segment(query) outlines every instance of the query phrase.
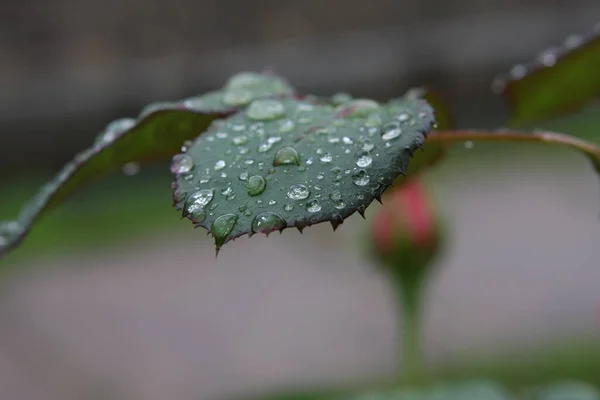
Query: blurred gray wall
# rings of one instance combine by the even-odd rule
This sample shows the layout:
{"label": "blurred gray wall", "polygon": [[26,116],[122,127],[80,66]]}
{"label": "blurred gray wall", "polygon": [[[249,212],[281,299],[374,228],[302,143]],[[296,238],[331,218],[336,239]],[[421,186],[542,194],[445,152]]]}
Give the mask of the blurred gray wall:
{"label": "blurred gray wall", "polygon": [[0,148],[1,174],[15,167],[57,168],[76,151],[89,144],[92,137],[111,119],[136,113],[146,102],[181,98],[218,87],[230,75],[240,70],[271,67],[288,77],[301,91],[328,94],[342,90],[382,99],[399,94],[409,86],[431,83],[441,88],[453,101],[472,115],[481,115],[487,104],[485,100],[472,101],[488,93],[491,77],[516,62],[529,59],[545,47],[560,43],[568,34],[585,32],[600,20],[600,3],[596,0],[416,0],[412,1],[372,0],[368,2],[324,0],[289,1],[285,0],[113,0],[100,2],[89,0],[3,0],[0,4]]}

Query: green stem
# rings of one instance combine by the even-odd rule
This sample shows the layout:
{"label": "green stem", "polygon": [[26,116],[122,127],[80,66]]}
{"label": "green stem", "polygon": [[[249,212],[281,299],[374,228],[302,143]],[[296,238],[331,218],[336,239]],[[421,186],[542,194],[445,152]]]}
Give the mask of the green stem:
{"label": "green stem", "polygon": [[394,282],[399,311],[401,317],[399,322],[401,323],[400,329],[401,373],[404,381],[410,384],[420,383],[424,377],[424,367],[422,339],[421,332],[421,322],[423,290],[422,283],[425,279],[418,279],[407,281],[398,276],[392,276]]}

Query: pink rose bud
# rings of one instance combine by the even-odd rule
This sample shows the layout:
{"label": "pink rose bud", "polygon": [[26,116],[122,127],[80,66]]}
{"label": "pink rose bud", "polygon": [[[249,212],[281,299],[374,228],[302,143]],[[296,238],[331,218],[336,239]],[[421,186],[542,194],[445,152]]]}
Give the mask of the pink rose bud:
{"label": "pink rose bud", "polygon": [[412,179],[390,193],[384,198],[383,205],[372,220],[371,233],[372,252],[383,263],[382,268],[398,274],[404,279],[413,279],[421,276],[437,253],[441,246],[443,233],[441,218],[436,211],[436,206],[427,189],[418,179]]}

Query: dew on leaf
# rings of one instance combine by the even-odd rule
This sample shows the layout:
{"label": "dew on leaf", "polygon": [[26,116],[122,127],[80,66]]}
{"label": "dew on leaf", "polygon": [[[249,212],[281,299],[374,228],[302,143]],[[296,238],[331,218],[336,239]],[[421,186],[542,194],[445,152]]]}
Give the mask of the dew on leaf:
{"label": "dew on leaf", "polygon": [[253,101],[250,105],[246,111],[247,117],[254,120],[272,120],[283,117],[285,114],[285,108],[283,104],[278,100],[272,99],[259,99]]}
{"label": "dew on leaf", "polygon": [[253,159],[247,159],[246,161],[245,159],[245,164],[250,165],[251,165],[255,162],[254,161]]}
{"label": "dew on leaf", "polygon": [[318,200],[312,200],[308,202],[307,202],[306,206],[308,211],[312,213],[318,212],[321,211],[322,208]]}
{"label": "dew on leaf", "polygon": [[331,200],[337,200],[341,199],[342,196],[340,191],[338,190],[334,190],[329,196]]}
{"label": "dew on leaf", "polygon": [[399,137],[402,133],[402,131],[398,123],[394,122],[389,122],[384,125],[381,130],[381,136],[384,141],[388,141]]}
{"label": "dew on leaf", "polygon": [[228,80],[226,84],[226,88],[231,89],[247,88],[254,85],[261,83],[263,81],[264,77],[260,74],[252,72],[242,72],[233,76]]}
{"label": "dew on leaf", "polygon": [[368,184],[370,179],[370,178],[366,170],[362,169],[358,169],[352,173],[352,179],[355,184],[359,186],[364,186]]}
{"label": "dew on leaf", "polygon": [[352,145],[354,142],[350,137],[344,136],[342,139],[343,144],[350,145]]}
{"label": "dew on leaf", "polygon": [[309,158],[306,160],[306,164],[308,165],[312,165],[314,161],[313,158]]}
{"label": "dew on leaf", "polygon": [[219,171],[225,168],[226,166],[226,162],[223,160],[218,160],[215,164],[214,169],[215,171]]}
{"label": "dew on leaf", "polygon": [[234,214],[225,214],[220,216],[212,223],[211,230],[212,235],[215,237],[215,240],[218,247],[223,244],[233,229],[239,217]]}
{"label": "dew on leaf", "polygon": [[294,209],[294,205],[292,203],[288,203],[284,205],[284,210],[287,211],[292,211]]}
{"label": "dew on leaf", "polygon": [[232,138],[232,141],[235,146],[246,144],[248,141],[248,137],[244,135],[240,135]]}
{"label": "dew on leaf", "polygon": [[193,214],[196,210],[205,208],[204,207],[212,201],[214,195],[213,190],[209,189],[205,189],[193,193],[189,196],[185,203],[184,208],[186,214]]}
{"label": "dew on leaf", "polygon": [[189,218],[192,222],[196,223],[200,223],[204,221],[206,217],[206,213],[203,208],[194,208],[189,214]]}
{"label": "dew on leaf", "polygon": [[125,175],[130,176],[136,175],[136,174],[140,172],[140,164],[135,162],[131,162],[124,164],[122,167],[122,171]]}
{"label": "dew on leaf", "polygon": [[236,193],[232,193],[226,196],[226,200],[230,200],[228,201],[234,200],[237,196],[237,194]]}
{"label": "dew on leaf", "polygon": [[258,175],[254,175],[250,177],[249,176],[248,181],[246,186],[248,195],[252,196],[256,196],[262,194],[266,187],[266,181],[262,176]]}
{"label": "dew on leaf", "polygon": [[321,173],[320,172],[317,176],[317,179],[321,180],[324,179],[324,175]]}
{"label": "dew on leaf", "polygon": [[322,190],[322,187],[318,185],[314,185],[314,189],[318,191]]}
{"label": "dew on leaf", "polygon": [[191,171],[194,167],[194,163],[192,159],[189,155],[185,154],[176,154],[172,159],[171,166],[170,168],[172,173],[177,175],[187,173]]}
{"label": "dew on leaf", "polygon": [[290,147],[284,147],[277,152],[274,158],[273,162],[273,166],[288,165],[300,165],[300,158],[298,152],[294,148]]}
{"label": "dew on leaf", "polygon": [[272,212],[264,212],[259,214],[253,219],[251,227],[253,232],[258,233],[263,233],[268,234],[274,231],[282,229],[286,227],[286,223],[284,219],[276,213]]}
{"label": "dew on leaf", "polygon": [[326,152],[321,155],[320,156],[319,158],[322,163],[330,163],[332,160],[333,159],[331,154],[327,152]]}
{"label": "dew on leaf", "polygon": [[268,204],[270,205],[274,205],[278,202],[275,200],[269,200]]}
{"label": "dew on leaf", "polygon": [[341,199],[335,199],[337,200],[332,200],[332,202],[333,206],[337,209],[343,209],[346,205],[346,203]]}
{"label": "dew on leaf", "polygon": [[310,194],[310,192],[306,186],[301,184],[295,184],[290,187],[288,192],[287,193],[287,197],[293,200],[302,200],[307,198]]}
{"label": "dew on leaf", "polygon": [[359,150],[355,155],[355,161],[357,166],[363,168],[370,166],[372,162],[372,158],[369,152],[365,150]]}
{"label": "dew on leaf", "polygon": [[226,91],[223,97],[223,103],[230,106],[243,106],[251,102],[253,98],[252,92],[246,89],[240,88],[233,88]]}
{"label": "dew on leaf", "polygon": [[219,175],[223,178],[227,178],[227,173],[225,172],[223,172]]}
{"label": "dew on leaf", "polygon": [[371,139],[366,138],[362,138],[360,141],[360,145],[362,150],[367,151],[371,151],[375,146]]}
{"label": "dew on leaf", "polygon": [[397,118],[400,122],[404,122],[408,121],[411,117],[411,115],[407,112],[403,111],[398,114]]}
{"label": "dew on leaf", "polygon": [[246,147],[242,147],[239,149],[239,153],[243,155],[248,153],[249,149]]}
{"label": "dew on leaf", "polygon": [[242,181],[246,181],[247,180],[249,175],[248,172],[244,172],[240,174],[238,178]]}
{"label": "dew on leaf", "polygon": [[284,133],[288,133],[293,131],[295,127],[295,123],[291,120],[289,119],[285,119],[287,120],[282,121],[280,125],[279,126],[279,132]]}
{"label": "dew on leaf", "polygon": [[229,195],[234,192],[231,186],[229,186],[221,190],[221,194],[225,196]]}
{"label": "dew on leaf", "polygon": [[348,102],[352,100],[352,96],[350,94],[341,92],[342,93],[337,93],[333,95],[331,99],[334,104],[336,105],[340,105]]}
{"label": "dew on leaf", "polygon": [[336,114],[340,117],[349,118],[356,118],[365,117],[370,114],[379,109],[380,107],[378,103],[372,100],[368,99],[357,99],[348,102],[340,106],[335,110]]}

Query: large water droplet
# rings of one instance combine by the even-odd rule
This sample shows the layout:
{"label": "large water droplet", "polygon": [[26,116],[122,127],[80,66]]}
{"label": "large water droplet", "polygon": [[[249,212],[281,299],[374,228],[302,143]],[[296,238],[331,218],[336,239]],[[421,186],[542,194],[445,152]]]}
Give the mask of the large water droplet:
{"label": "large water droplet", "polygon": [[223,160],[218,160],[215,164],[214,169],[215,171],[219,171],[226,167],[226,162]]}
{"label": "large water droplet", "polygon": [[332,160],[333,159],[331,154],[327,152],[325,153],[321,154],[319,158],[321,162],[326,163],[330,163]]}
{"label": "large water droplet", "polygon": [[230,234],[238,219],[238,216],[234,214],[225,214],[218,217],[213,223],[211,227],[211,232],[215,238],[216,243],[218,247],[224,243],[228,235]]}
{"label": "large water droplet", "polygon": [[372,162],[372,158],[369,152],[364,150],[359,150],[355,155],[355,161],[357,166],[363,168],[370,166]]}
{"label": "large water droplet", "polygon": [[287,197],[294,200],[302,200],[307,198],[310,194],[310,193],[309,189],[305,186],[301,184],[295,184],[290,187],[288,192],[287,193]]}
{"label": "large water droplet", "polygon": [[240,88],[232,88],[234,89],[227,90],[224,95],[223,99],[223,103],[227,105],[234,106],[241,106],[245,105],[249,103],[253,100],[253,96],[252,92],[246,89]]}
{"label": "large water droplet", "polygon": [[226,86],[228,89],[232,89],[247,88],[259,84],[265,80],[264,76],[260,74],[252,72],[242,72],[233,76],[227,81]]}
{"label": "large water droplet", "polygon": [[189,155],[185,154],[176,154],[172,159],[171,166],[170,168],[172,173],[177,175],[187,173],[191,171],[194,167],[194,163],[192,159]]}
{"label": "large water droplet", "polygon": [[273,120],[281,117],[285,115],[285,108],[283,104],[279,100],[271,99],[259,99],[252,102],[248,108],[246,112],[247,117],[254,120]]}
{"label": "large water droplet", "polygon": [[262,194],[266,187],[266,181],[262,176],[258,175],[254,175],[249,178],[246,186],[248,195],[252,196],[256,196]]}
{"label": "large water droplet", "polygon": [[355,184],[359,186],[364,186],[368,184],[370,179],[370,178],[366,170],[362,169],[357,169],[359,170],[355,170],[352,174],[352,179]]}
{"label": "large water droplet", "polygon": [[185,210],[185,214],[191,215],[198,210],[202,209],[213,200],[213,190],[208,189],[204,189],[196,192],[190,195],[186,201],[184,206]]}
{"label": "large water droplet", "polygon": [[364,117],[378,110],[380,107],[378,103],[372,100],[368,99],[356,99],[342,105],[338,107],[335,111],[339,117],[354,118]]}
{"label": "large water droplet", "polygon": [[206,213],[204,209],[202,208],[194,208],[188,215],[189,219],[193,222],[196,223],[200,223],[204,221],[206,217]]}
{"label": "large water droplet", "polygon": [[362,150],[367,151],[371,151],[375,146],[371,139],[367,138],[362,138],[360,141],[360,145]]}
{"label": "large water droplet", "polygon": [[259,232],[267,234],[277,230],[281,230],[286,227],[287,224],[283,218],[277,214],[273,212],[264,212],[257,215],[252,222],[252,226],[251,227],[253,232],[257,233]]}
{"label": "large water droplet", "polygon": [[307,210],[312,213],[315,213],[321,211],[322,208],[318,200],[317,200],[314,199],[306,203]]}
{"label": "large water droplet", "polygon": [[382,127],[381,132],[382,140],[387,141],[394,139],[398,137],[402,134],[402,131],[399,125],[399,123],[393,121],[387,123]]}
{"label": "large water droplet", "polygon": [[273,166],[288,165],[300,165],[300,160],[298,152],[294,148],[290,147],[284,147],[278,151],[274,157]]}

